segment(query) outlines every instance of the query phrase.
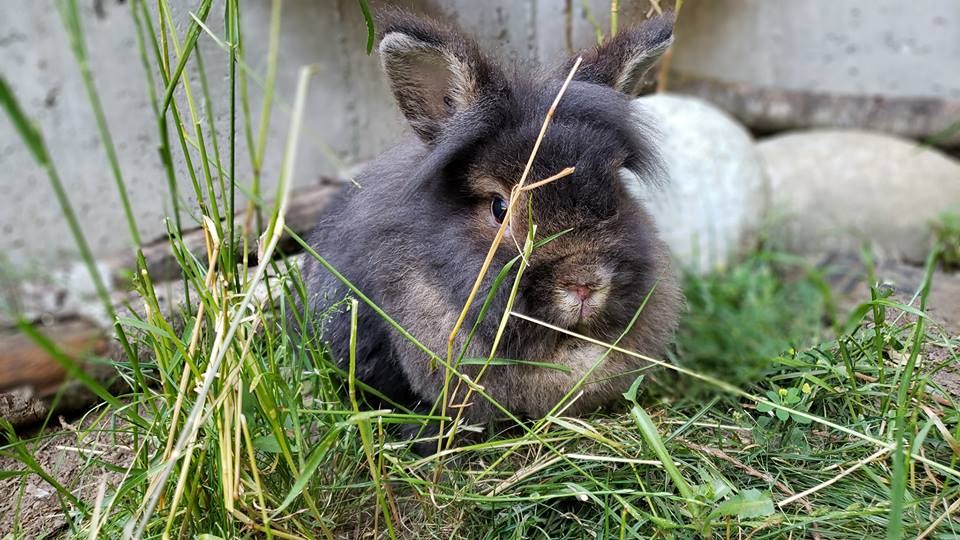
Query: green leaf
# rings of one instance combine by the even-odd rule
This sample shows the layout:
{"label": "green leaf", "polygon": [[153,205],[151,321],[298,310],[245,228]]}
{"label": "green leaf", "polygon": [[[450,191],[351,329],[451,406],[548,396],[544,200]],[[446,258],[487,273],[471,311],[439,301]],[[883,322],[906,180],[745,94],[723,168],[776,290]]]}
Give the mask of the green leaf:
{"label": "green leaf", "polygon": [[10,470],[0,470],[0,481],[8,479],[27,475],[29,472],[25,470],[16,471]]}
{"label": "green leaf", "polygon": [[268,435],[254,439],[252,443],[254,448],[257,450],[274,454],[278,454],[282,452],[279,444],[274,435]]}
{"label": "green leaf", "polygon": [[791,418],[796,422],[800,424],[809,424],[813,421],[807,417],[798,415],[796,414],[790,414]]}
{"label": "green leaf", "polygon": [[786,411],[782,409],[776,409],[775,414],[781,421],[786,421],[789,417],[789,413]]}
{"label": "green leaf", "polygon": [[303,491],[322,461],[341,433],[341,429],[335,425],[318,443],[303,468],[300,472],[294,484],[281,504],[274,511],[274,516],[278,515],[298,497]]}
{"label": "green leaf", "polygon": [[701,510],[694,501],[695,493],[680,472],[669,453],[653,421],[639,405],[634,405],[631,409],[631,414],[639,428],[645,442],[651,447],[683,498],[687,499],[688,509],[695,518],[699,516]]}
{"label": "green leaf", "polygon": [[733,516],[741,518],[752,518],[768,516],[774,514],[774,506],[769,492],[761,492],[756,489],[749,489],[731,498],[717,506],[710,514],[712,518],[729,516]]}
{"label": "green leaf", "polygon": [[639,375],[633,382],[628,390],[624,394],[623,392],[623,397],[630,402],[636,404],[636,397],[640,386],[643,382],[645,377],[644,375]]}
{"label": "green leaf", "polygon": [[668,519],[643,512],[643,515],[651,521],[655,525],[662,530],[670,530],[679,529],[683,527],[675,522]]}
{"label": "green leaf", "polygon": [[770,403],[766,402],[761,402],[759,403],[758,403],[756,408],[759,412],[763,413],[767,413],[771,412],[774,408],[773,407]]}

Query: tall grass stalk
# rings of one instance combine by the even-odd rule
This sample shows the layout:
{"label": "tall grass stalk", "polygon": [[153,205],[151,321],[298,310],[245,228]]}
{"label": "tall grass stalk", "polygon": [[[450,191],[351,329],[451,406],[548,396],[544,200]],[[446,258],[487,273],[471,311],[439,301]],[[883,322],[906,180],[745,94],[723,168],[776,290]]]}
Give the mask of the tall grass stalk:
{"label": "tall grass stalk", "polygon": [[391,539],[396,539],[396,532],[393,525],[394,521],[386,501],[385,488],[380,477],[380,465],[376,462],[372,431],[370,421],[366,416],[361,414],[357,399],[356,382],[356,355],[358,324],[358,314],[359,302],[355,299],[351,299],[350,304],[351,321],[349,343],[349,357],[348,390],[362,442],[364,452],[373,482],[378,504],[384,518]]}
{"label": "tall grass stalk", "polygon": [[[197,20],[192,23],[187,33],[183,51],[178,52],[179,61],[171,74],[168,69],[164,70],[168,73],[168,80],[161,105],[161,113],[164,114],[170,105],[184,69],[195,46],[200,33],[200,23],[205,22],[213,3],[212,0],[202,0],[196,15]],[[174,32],[174,28],[171,21],[162,13],[158,13],[158,17],[164,24],[169,25],[168,31]],[[166,50],[166,33],[161,31],[162,39],[161,45],[164,50],[164,57],[167,57]],[[161,11],[169,11],[165,0],[159,0],[158,5]]]}
{"label": "tall grass stalk", "polygon": [[[236,265],[234,260],[236,252],[234,244],[236,240],[235,232],[236,198],[236,138],[237,98],[236,94],[237,84],[237,56],[240,32],[239,25],[239,8],[236,0],[227,0],[226,17],[227,36],[231,43],[229,61],[230,100],[229,153],[229,175],[230,183],[228,211],[228,255],[227,264],[232,276]],[[208,113],[212,104],[208,95]],[[224,188],[221,175],[221,194]],[[211,132],[215,134],[214,130],[211,126]]]}
{"label": "tall grass stalk", "polygon": [[113,140],[108,127],[100,98],[94,83],[84,38],[82,26],[76,0],[57,0],[56,5],[68,34],[70,45],[79,68],[87,95],[93,111],[101,141],[105,150],[130,233],[130,237],[135,247],[139,247],[142,243],[135,216],[132,210]]}
{"label": "tall grass stalk", "polygon": [[[454,362],[454,344],[457,336],[464,322],[495,255],[500,246],[502,239],[513,217],[515,207],[519,200],[542,141],[555,111],[567,88],[582,61],[579,56],[574,63],[547,112],[536,140],[518,182],[512,190],[506,213],[500,225],[483,262],[469,294],[448,338],[446,356],[448,364]],[[452,374],[446,370],[442,391],[439,397],[441,405],[441,417],[447,416],[449,386]],[[573,168],[569,168],[555,175],[554,180],[574,172]],[[439,432],[444,433],[444,423],[441,419]]]}
{"label": "tall grass stalk", "polygon": [[[887,536],[889,540],[903,538],[903,514],[907,482],[909,454],[904,450],[908,439],[910,451],[914,451],[913,437],[906,431],[906,420],[911,402],[911,387],[915,384],[914,375],[916,365],[924,343],[926,317],[918,317],[914,330],[909,355],[901,372],[898,386],[893,436],[897,446],[893,455],[893,470],[891,490],[890,516],[888,522]],[[932,276],[938,260],[939,251],[935,249],[928,255],[920,296],[920,311],[925,312],[932,282]]]}
{"label": "tall grass stalk", "polygon": [[[240,315],[247,309],[253,298],[257,286],[263,279],[269,264],[261,264],[252,278],[242,299],[236,306],[235,315],[227,328],[225,319],[218,331],[218,341],[221,345],[207,365],[202,385],[198,390],[196,400],[168,460],[157,475],[152,479],[152,485],[156,486],[149,495],[139,523],[135,526],[126,529],[130,536],[136,538],[141,537],[157,505],[165,483],[176,461],[185,455],[186,447],[193,442],[200,427],[198,420],[204,409],[206,399],[214,380],[220,374],[220,366],[243,319]],[[310,68],[302,68],[299,76],[295,104],[295,116],[291,125],[277,189],[277,202],[267,230],[261,239],[266,242],[260,260],[269,260],[279,241],[283,228],[296,157],[296,150],[299,139],[301,122],[308,83],[311,72]]]}
{"label": "tall grass stalk", "polygon": [[90,276],[105,311],[112,319],[116,319],[116,313],[106,285],[93,257],[91,250],[61,181],[59,174],[50,157],[43,135],[24,113],[5,78],[0,73],[0,103],[23,142],[37,163],[45,172],[53,189],[62,214],[67,223],[77,248]]}
{"label": "tall grass stalk", "polygon": [[[263,162],[266,150],[267,138],[275,87],[281,16],[282,12],[282,0],[272,0],[271,7],[267,68],[263,83],[263,95],[261,103],[256,142],[255,144],[251,128],[252,122],[249,110],[249,103],[247,91],[247,70],[241,69],[240,81],[242,101],[246,122],[246,137],[252,171],[251,203],[248,204],[245,222],[249,227],[252,214],[256,214],[256,226],[258,230],[262,229],[262,218],[261,214],[252,201],[259,199]],[[241,60],[243,51],[241,33],[237,31],[237,46],[241,53]],[[237,8],[236,12],[239,26],[240,12]]]}

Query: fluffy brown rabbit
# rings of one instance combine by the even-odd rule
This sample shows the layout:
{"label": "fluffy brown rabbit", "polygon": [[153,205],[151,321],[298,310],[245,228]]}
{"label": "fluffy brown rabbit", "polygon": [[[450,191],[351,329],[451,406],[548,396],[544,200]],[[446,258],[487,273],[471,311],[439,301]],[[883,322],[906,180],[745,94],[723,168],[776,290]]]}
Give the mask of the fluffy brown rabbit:
{"label": "fluffy brown rabbit", "polygon": [[[396,101],[415,134],[375,159],[357,178],[360,187],[347,187],[316,227],[308,242],[314,249],[410,333],[443,358],[448,338],[505,214],[511,190],[518,182],[547,112],[575,60],[546,73],[504,69],[483,53],[474,41],[437,22],[392,10],[380,22],[379,54]],[[550,176],[569,166],[576,167],[573,174],[523,194],[454,349],[460,351],[499,270],[519,253],[532,217],[538,239],[568,231],[534,251],[521,281],[513,311],[610,343],[618,340],[643,302],[648,299],[634,326],[619,342],[620,347],[659,357],[672,338],[683,301],[664,245],[650,217],[622,186],[624,181],[653,181],[660,171],[656,151],[629,101],[641,88],[644,76],[672,41],[672,17],[667,15],[624,30],[596,49],[582,53],[583,61],[562,98],[534,162],[528,184]],[[536,418],[545,415],[603,355],[606,349],[511,316],[495,357],[564,365],[567,370],[517,363],[490,365],[480,382],[486,393],[517,417]],[[397,402],[422,407],[435,404],[446,373],[366,305],[360,304],[356,361],[358,378]],[[644,362],[616,352],[602,361],[564,414],[584,414],[614,401],[630,386]],[[348,295],[348,289],[315,260],[309,258],[303,267],[309,307],[314,316]],[[494,297],[488,314],[480,324],[465,356],[484,359],[489,355],[518,264]],[[341,366],[347,365],[351,314],[341,311],[323,321],[322,337]],[[487,400],[475,394],[463,414],[468,422],[484,422],[504,415]],[[481,366],[470,364],[457,368],[474,378]]]}

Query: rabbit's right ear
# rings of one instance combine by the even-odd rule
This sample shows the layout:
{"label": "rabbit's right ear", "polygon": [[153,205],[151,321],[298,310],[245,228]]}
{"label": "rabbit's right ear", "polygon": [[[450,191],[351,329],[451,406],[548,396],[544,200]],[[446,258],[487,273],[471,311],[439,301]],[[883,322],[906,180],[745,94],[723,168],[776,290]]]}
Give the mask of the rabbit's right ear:
{"label": "rabbit's right ear", "polygon": [[392,91],[402,112],[420,139],[429,144],[437,136],[447,118],[475,103],[487,92],[505,87],[502,71],[481,53],[475,42],[434,22],[396,10],[390,10],[381,19],[380,26],[383,33],[379,47],[382,64]]}
{"label": "rabbit's right ear", "polygon": [[[645,77],[673,42],[674,13],[668,12],[647,20],[636,26],[625,29],[596,48],[582,53],[583,62],[573,79],[608,86],[632,97],[638,96],[645,83]],[[571,58],[561,72],[565,76],[574,64],[576,58]]]}

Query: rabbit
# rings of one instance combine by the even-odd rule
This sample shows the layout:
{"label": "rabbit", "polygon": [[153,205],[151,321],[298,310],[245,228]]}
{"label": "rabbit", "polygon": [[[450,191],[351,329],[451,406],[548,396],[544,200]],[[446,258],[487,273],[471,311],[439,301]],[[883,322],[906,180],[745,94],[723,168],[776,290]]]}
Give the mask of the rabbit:
{"label": "rabbit", "polygon": [[[447,341],[505,215],[512,188],[518,183],[548,110],[576,58],[550,72],[501,67],[458,30],[403,11],[388,11],[381,19],[378,51],[392,94],[413,133],[375,159],[337,196],[306,241],[314,250],[426,347],[445,359]],[[563,233],[533,251],[519,285],[512,311],[597,340],[657,358],[671,342],[684,303],[668,250],[649,215],[624,187],[624,181],[656,182],[663,172],[654,142],[630,102],[643,87],[645,76],[672,41],[673,16],[668,13],[621,32],[596,48],[586,52],[557,108],[531,168],[527,185],[574,166],[573,174],[523,193],[454,346],[459,353],[499,270],[519,253],[532,219],[538,240]],[[456,368],[477,383],[503,410],[475,392],[461,414],[465,422],[481,424],[505,417],[504,410],[519,418],[534,419],[548,414],[606,352],[606,348],[511,315],[495,357],[531,362],[497,362],[476,381],[481,365],[463,363]],[[426,410],[435,404],[444,385],[445,370],[361,301],[357,316],[356,377],[395,402]],[[564,406],[564,415],[582,415],[615,402],[648,363],[614,351],[591,373],[577,398]],[[344,284],[310,256],[300,269],[306,288],[306,309],[317,315],[350,294]],[[514,264],[471,341],[465,357],[488,358],[519,264]],[[323,321],[322,335],[337,363],[347,367],[351,315],[342,309]],[[460,403],[466,393],[463,387],[448,403]],[[622,335],[642,304],[643,308],[631,329]],[[564,370],[535,363],[560,364]]]}

